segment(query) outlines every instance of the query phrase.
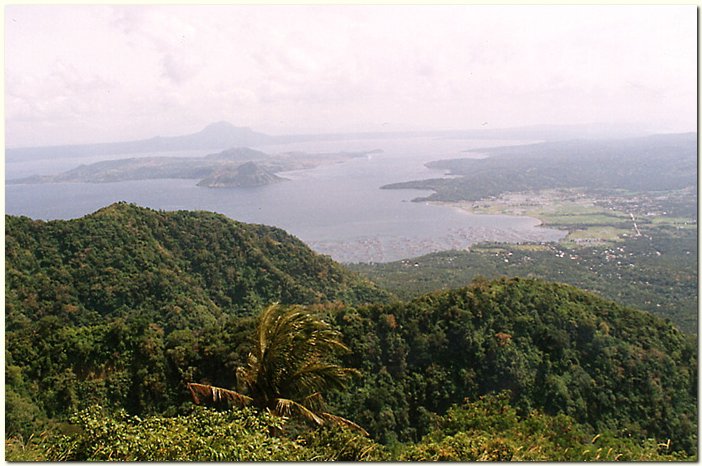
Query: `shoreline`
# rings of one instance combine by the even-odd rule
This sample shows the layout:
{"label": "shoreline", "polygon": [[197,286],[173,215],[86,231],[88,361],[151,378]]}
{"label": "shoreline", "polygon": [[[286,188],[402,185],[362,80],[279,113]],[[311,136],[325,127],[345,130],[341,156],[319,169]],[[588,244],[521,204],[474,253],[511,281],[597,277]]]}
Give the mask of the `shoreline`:
{"label": "shoreline", "polygon": [[[556,242],[563,246],[576,247],[580,244],[608,243],[621,241],[621,235],[626,236],[628,232],[616,223],[622,223],[624,216],[629,217],[629,213],[614,211],[609,212],[603,207],[597,205],[597,199],[589,196],[579,189],[555,189],[551,190],[511,193],[504,193],[499,196],[475,201],[433,201],[434,204],[453,208],[469,215],[500,215],[529,218],[538,222],[535,227],[565,232],[564,236]],[[611,218],[604,221],[603,215]]]}
{"label": "shoreline", "polygon": [[484,212],[474,208],[475,207],[464,205],[472,202],[470,201],[427,201],[429,204],[439,206],[451,208],[467,215],[490,216],[517,217],[534,220],[536,223],[532,226],[543,228],[551,228],[555,230],[565,231],[563,229],[551,227],[541,218],[524,213],[504,212]]}

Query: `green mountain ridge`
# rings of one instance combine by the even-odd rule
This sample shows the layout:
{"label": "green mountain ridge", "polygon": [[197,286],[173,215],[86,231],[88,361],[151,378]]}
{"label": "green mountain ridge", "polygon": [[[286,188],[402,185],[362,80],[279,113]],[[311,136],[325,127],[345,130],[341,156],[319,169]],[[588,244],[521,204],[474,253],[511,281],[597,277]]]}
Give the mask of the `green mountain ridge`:
{"label": "green mountain ridge", "polygon": [[612,430],[639,438],[673,438],[678,447],[691,448],[696,444],[696,348],[693,337],[687,336],[665,321],[648,313],[623,306],[571,286],[535,279],[503,278],[491,281],[480,279],[465,288],[429,293],[411,301],[371,306],[339,313],[336,319],[354,353],[348,364],[360,368],[366,376],[357,390],[344,398],[345,415],[389,441],[394,438],[417,440],[427,432],[431,412],[440,413],[466,398],[472,400],[481,395],[508,390],[513,405],[523,412],[538,409],[550,414],[566,414],[597,431]]}
{"label": "green mountain ridge", "polygon": [[[15,308],[37,317],[53,314],[70,321],[113,315],[127,309],[147,308],[156,311],[154,301],[177,307],[191,306],[202,310],[202,318],[215,318],[223,312],[234,314],[252,314],[272,300],[287,304],[306,304],[338,300],[354,303],[387,298],[388,294],[367,281],[347,272],[329,258],[313,253],[304,243],[277,228],[236,222],[218,214],[199,212],[160,212],[122,203],[117,203],[77,220],[43,222],[21,217],[6,216],[6,314],[10,316]],[[79,310],[66,311],[78,306]]]}
{"label": "green mountain ridge", "polygon": [[[172,423],[190,403],[187,382],[236,388],[236,369],[245,365],[251,347],[255,316],[269,303],[302,304],[338,328],[351,352],[340,361],[362,373],[346,391],[329,394],[330,411],[361,425],[379,445],[418,444],[406,458],[425,457],[442,416],[463,416],[457,406],[500,391],[520,417],[537,410],[548,416],[569,416],[587,436],[602,432],[637,443],[649,438],[669,443],[671,450],[695,455],[697,438],[697,365],[695,341],[660,318],[615,303],[567,285],[522,278],[475,281],[467,287],[429,293],[404,303],[328,258],[314,253],[299,240],[277,228],[245,224],[208,212],[161,212],[119,202],[77,220],[45,222],[6,215],[6,433],[26,438],[46,428],[76,432],[63,424],[73,412],[100,405],[108,414],[94,414],[102,422],[121,409],[134,416],[151,416]],[[98,424],[90,420],[81,432],[87,432]],[[462,429],[443,432],[451,437],[461,434]]]}

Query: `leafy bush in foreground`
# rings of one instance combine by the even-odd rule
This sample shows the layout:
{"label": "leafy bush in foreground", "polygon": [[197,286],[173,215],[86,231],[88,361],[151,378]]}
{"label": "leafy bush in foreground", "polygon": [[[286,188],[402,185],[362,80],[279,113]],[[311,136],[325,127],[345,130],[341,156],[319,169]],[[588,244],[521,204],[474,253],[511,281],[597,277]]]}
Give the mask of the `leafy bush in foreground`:
{"label": "leafy bush in foreground", "polygon": [[270,436],[269,431],[281,427],[283,419],[264,413],[257,415],[249,409],[220,412],[209,409],[197,407],[189,414],[175,417],[163,417],[157,416],[142,418],[121,413],[114,417],[107,417],[100,406],[79,412],[70,419],[79,429],[78,433],[58,436],[48,450],[48,456],[50,461],[102,461],[107,460],[130,461],[246,461],[269,460],[304,460],[304,451],[299,443],[287,439]]}
{"label": "leafy bush in foreground", "polygon": [[259,411],[249,408],[221,411],[195,406],[190,413],[173,417],[152,416],[143,418],[128,415],[122,411],[113,417],[106,414],[101,407],[97,406],[79,412],[71,418],[75,432],[58,436],[48,440],[46,450],[48,461],[209,461],[273,461],[376,460],[380,458],[382,447],[356,433],[340,428],[306,432],[301,436],[292,438],[281,433],[288,420],[265,411]]}
{"label": "leafy bush in foreground", "polygon": [[658,443],[652,438],[639,445],[631,439],[616,438],[607,433],[593,435],[587,432],[585,426],[575,423],[572,418],[562,414],[550,416],[534,410],[524,418],[519,418],[516,411],[509,403],[509,395],[505,392],[498,395],[485,396],[475,402],[453,407],[439,420],[435,429],[418,443],[410,446],[402,452],[399,459],[405,461],[589,461],[593,460],[608,461],[678,461],[688,459],[683,453],[668,454],[669,444]]}
{"label": "leafy bush in foreground", "polygon": [[352,430],[336,426],[332,428],[308,429],[294,421],[250,408],[221,411],[195,406],[188,413],[173,417],[154,416],[142,418],[121,413],[109,415],[99,406],[82,411],[72,417],[72,426],[64,426],[66,434],[23,441],[19,438],[6,442],[7,459],[12,461],[233,461],[555,461],[694,461],[696,457],[688,457],[684,453],[671,451],[669,442],[662,443],[652,439],[641,442],[603,432],[595,435],[585,426],[562,414],[551,416],[536,410],[522,417],[510,404],[508,393],[483,396],[477,401],[451,407],[446,415],[434,417],[434,429],[418,443],[398,444],[391,450]]}

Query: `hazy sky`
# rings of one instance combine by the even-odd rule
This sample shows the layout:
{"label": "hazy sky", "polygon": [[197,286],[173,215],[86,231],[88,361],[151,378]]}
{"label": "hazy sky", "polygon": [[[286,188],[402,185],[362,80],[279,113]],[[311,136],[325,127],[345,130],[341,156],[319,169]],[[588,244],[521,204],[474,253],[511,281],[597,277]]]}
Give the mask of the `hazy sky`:
{"label": "hazy sky", "polygon": [[194,133],[210,122],[222,120],[273,134],[343,131],[387,131],[413,129],[463,129],[553,123],[627,122],[670,131],[696,130],[697,102],[697,55],[696,6],[359,6],[30,6],[7,6],[5,12],[5,95],[6,145],[10,147],[72,143],[104,142]]}

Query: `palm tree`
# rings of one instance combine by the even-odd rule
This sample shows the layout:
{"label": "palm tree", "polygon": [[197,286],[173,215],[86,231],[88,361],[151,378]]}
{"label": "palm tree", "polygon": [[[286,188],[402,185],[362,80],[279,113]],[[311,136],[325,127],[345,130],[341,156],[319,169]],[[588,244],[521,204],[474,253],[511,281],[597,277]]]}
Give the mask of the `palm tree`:
{"label": "palm tree", "polygon": [[323,411],[324,407],[323,393],[331,389],[343,389],[351,375],[358,374],[358,370],[342,367],[328,361],[329,356],[350,351],[340,340],[342,335],[325,322],[313,316],[301,306],[281,307],[276,303],[265,309],[259,318],[254,349],[248,356],[247,366],[237,368],[237,391],[201,384],[189,383],[188,387],[195,402],[199,404],[202,397],[216,401],[226,401],[236,406],[252,405],[262,409],[267,409],[281,416],[299,415],[321,426],[329,422],[355,428],[368,435],[361,427],[350,421]]}

